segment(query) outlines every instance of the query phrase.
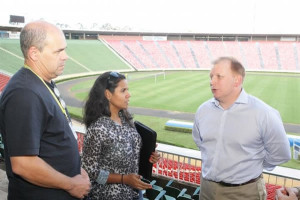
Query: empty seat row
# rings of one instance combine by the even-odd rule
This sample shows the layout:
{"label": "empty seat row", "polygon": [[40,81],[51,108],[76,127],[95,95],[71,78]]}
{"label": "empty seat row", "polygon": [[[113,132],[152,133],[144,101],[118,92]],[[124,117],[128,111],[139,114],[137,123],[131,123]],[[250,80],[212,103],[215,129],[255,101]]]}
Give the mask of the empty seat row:
{"label": "empty seat row", "polygon": [[[178,180],[199,185],[200,185],[200,183],[201,167],[197,167],[190,164],[178,162],[171,159],[162,158],[159,162],[153,165],[153,173],[171,178],[171,180]],[[282,186],[266,183],[267,199],[269,200],[273,200],[275,197],[276,189],[282,188],[280,187]],[[182,199],[186,199],[186,197],[179,197]],[[198,193],[199,195],[199,190]]]}
{"label": "empty seat row", "polygon": [[156,181],[155,180],[151,181],[144,179],[142,180],[152,185],[152,189],[147,189],[144,193],[144,200],[190,200],[199,199],[200,187],[199,185],[194,191],[192,195],[188,194],[186,188],[182,188],[182,189],[175,187],[173,183],[174,181],[173,179],[169,180],[169,182],[164,186],[160,186],[156,185]]}
{"label": "empty seat row", "polygon": [[220,41],[155,41],[133,40],[118,40],[110,38],[107,38],[107,43],[134,67],[139,70],[148,69],[207,69],[211,67],[212,61],[221,56],[232,56],[236,58],[244,65],[246,69],[254,70],[273,71],[289,71],[300,72],[300,44],[293,42],[266,42],[262,41],[258,42],[250,42],[226,41],[228,42]]}

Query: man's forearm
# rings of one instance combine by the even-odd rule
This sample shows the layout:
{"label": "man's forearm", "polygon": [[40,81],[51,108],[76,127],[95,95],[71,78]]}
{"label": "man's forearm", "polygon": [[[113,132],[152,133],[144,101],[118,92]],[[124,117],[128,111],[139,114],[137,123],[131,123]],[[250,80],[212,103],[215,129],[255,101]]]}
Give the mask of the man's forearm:
{"label": "man's forearm", "polygon": [[13,172],[17,174],[26,180],[31,183],[42,187],[62,189],[65,190],[70,190],[72,186],[72,183],[71,178],[57,171],[44,161],[40,158],[37,156],[18,156],[10,158]]}

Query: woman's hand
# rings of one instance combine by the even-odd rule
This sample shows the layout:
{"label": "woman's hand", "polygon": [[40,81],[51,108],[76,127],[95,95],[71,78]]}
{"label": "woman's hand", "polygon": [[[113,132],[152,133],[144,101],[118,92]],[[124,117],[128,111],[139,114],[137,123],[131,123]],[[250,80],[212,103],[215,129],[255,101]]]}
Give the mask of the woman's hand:
{"label": "woman's hand", "polygon": [[146,183],[141,180],[142,176],[135,174],[126,174],[128,175],[123,175],[123,183],[128,185],[134,188],[141,190],[147,189],[151,189],[153,187],[150,184]]}
{"label": "woman's hand", "polygon": [[161,158],[159,153],[156,151],[154,152],[152,152],[152,154],[149,159],[149,162],[154,164],[158,162],[160,158]]}
{"label": "woman's hand", "polygon": [[[149,162],[155,164],[153,163],[157,163],[161,157],[160,158],[160,154],[156,151],[154,153],[153,151],[149,159]],[[157,148],[157,143],[156,146]]]}

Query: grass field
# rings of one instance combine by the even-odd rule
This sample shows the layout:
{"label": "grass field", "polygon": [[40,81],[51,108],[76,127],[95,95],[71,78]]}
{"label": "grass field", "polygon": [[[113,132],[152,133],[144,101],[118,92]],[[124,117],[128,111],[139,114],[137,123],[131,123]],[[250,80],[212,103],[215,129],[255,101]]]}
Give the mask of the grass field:
{"label": "grass field", "polygon": [[91,71],[101,71],[109,69],[113,70],[124,69],[130,69],[128,65],[127,65],[101,42],[102,41],[96,40],[67,40],[68,47],[67,50],[68,55],[72,56],[72,57],[77,59],[80,63],[86,67]]}
{"label": "grass field", "polygon": [[[156,72],[142,73],[129,73],[127,74],[129,81],[129,88],[132,96],[130,100],[130,106],[183,112],[194,113],[200,104],[212,97],[209,85],[209,71],[175,71],[173,72],[167,72],[166,79],[161,75],[156,77],[156,84],[154,76],[148,76]],[[244,87],[247,92],[261,99],[279,111],[283,120],[285,123],[300,124],[300,106],[296,106],[300,100],[300,74],[293,75],[287,74],[248,73],[244,83]],[[79,100],[85,100],[88,92],[94,80],[90,80],[74,86],[71,90]]]}
{"label": "grass field", "polygon": [[[24,62],[23,56],[19,46],[19,40],[6,40],[0,39],[0,69],[10,73],[12,74],[16,72],[19,68],[20,69]],[[13,54],[7,53],[7,52],[7,51],[12,53]]]}
{"label": "grass field", "polygon": [[[185,71],[177,72],[167,72],[166,78],[162,75],[156,76],[156,83],[153,75],[156,72],[148,72],[130,73],[126,74],[128,78],[131,95],[130,106],[135,107],[141,107],[166,110],[194,113],[200,104],[212,97],[209,86],[209,71]],[[247,92],[261,99],[275,108],[280,112],[284,122],[296,124],[300,124],[300,107],[296,105],[300,100],[300,93],[294,91],[300,91],[300,75],[296,74],[258,73],[248,73],[244,83],[244,87]],[[155,130],[158,134],[157,138],[158,142],[179,146],[192,149],[197,149],[193,140],[191,134],[165,130],[164,125],[169,119],[165,118],[135,115],[134,119],[142,122]],[[88,92],[94,80],[89,80],[73,86],[71,90],[79,100],[85,100]],[[78,108],[70,107],[70,113],[78,118],[82,118],[82,110]],[[293,160],[283,165],[283,166],[300,169],[300,162]]]}
{"label": "grass field", "polygon": [[[108,69],[115,70],[128,70],[131,68],[124,62],[106,46],[100,41],[96,40],[67,40],[68,47],[67,47],[66,51],[69,57],[67,61],[65,66],[64,75],[89,72],[104,71]],[[22,53],[20,49],[20,41],[17,39],[0,39],[0,69],[13,74],[23,65],[24,61]]]}

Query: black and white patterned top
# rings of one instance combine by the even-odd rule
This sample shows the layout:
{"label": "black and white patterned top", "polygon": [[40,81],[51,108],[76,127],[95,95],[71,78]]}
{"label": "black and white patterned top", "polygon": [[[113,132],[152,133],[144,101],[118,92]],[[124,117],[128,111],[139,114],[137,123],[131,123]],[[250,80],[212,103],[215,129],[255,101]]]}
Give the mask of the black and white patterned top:
{"label": "black and white patterned top", "polygon": [[92,186],[88,199],[110,200],[130,200],[138,197],[138,191],[127,185],[119,184],[108,184],[106,183],[109,173],[123,174],[138,173],[139,155],[142,143],[141,138],[137,131],[127,123],[121,113],[120,114],[122,125],[117,124],[108,117],[101,117],[88,128],[84,140],[82,163],[82,167],[86,170],[91,180]]}

